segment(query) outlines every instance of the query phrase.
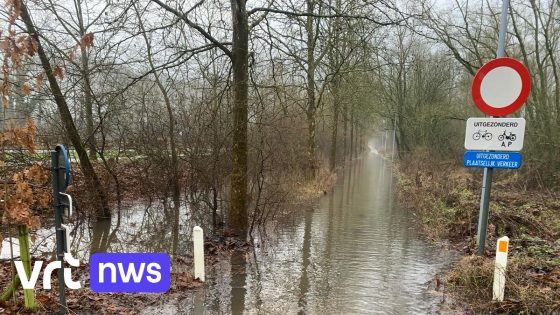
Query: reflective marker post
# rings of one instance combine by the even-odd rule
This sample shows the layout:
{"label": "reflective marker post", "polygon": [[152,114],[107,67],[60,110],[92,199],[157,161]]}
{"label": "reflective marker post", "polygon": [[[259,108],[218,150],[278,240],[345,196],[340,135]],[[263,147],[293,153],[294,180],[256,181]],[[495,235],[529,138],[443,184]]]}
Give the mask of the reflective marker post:
{"label": "reflective marker post", "polygon": [[[482,256],[484,253],[487,231],[489,212],[489,206],[491,186],[492,180],[493,168],[484,168],[481,199],[477,236],[477,255]],[[498,42],[497,57],[505,57],[505,45],[507,26],[508,18],[509,0],[503,0],[502,9],[500,20],[499,37]]]}
{"label": "reflective marker post", "polygon": [[500,302],[504,301],[504,296],[506,276],[506,270],[508,254],[509,240],[508,236],[505,236],[497,240],[495,266],[494,274],[493,291],[493,300],[496,300]]}
{"label": "reflective marker post", "polygon": [[196,225],[193,229],[193,245],[194,267],[194,279],[198,279],[203,282],[205,281],[205,274],[204,251],[204,242],[203,229]]}

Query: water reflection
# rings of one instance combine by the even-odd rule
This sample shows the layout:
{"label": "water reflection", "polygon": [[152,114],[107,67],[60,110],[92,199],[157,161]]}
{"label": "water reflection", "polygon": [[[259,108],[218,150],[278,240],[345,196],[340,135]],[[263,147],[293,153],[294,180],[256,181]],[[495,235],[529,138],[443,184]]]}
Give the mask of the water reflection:
{"label": "water reflection", "polygon": [[93,229],[93,234],[91,243],[90,254],[101,252],[100,253],[106,252],[110,245],[111,239],[114,239],[115,233],[119,228],[114,229],[113,233],[111,233],[111,219],[100,219],[95,222]]}
{"label": "water reflection", "polygon": [[[209,226],[209,222],[193,219],[186,207],[182,206],[180,202],[174,203],[172,207],[167,206],[168,202],[150,203],[137,202],[123,207],[118,214],[107,220],[99,220],[83,218],[79,221],[67,224],[71,230],[70,250],[76,258],[82,261],[89,261],[89,255],[96,252],[162,252],[184,256],[191,252],[192,244],[192,229],[196,224],[205,228]],[[54,252],[55,246],[54,227],[36,230],[31,247],[31,251],[35,257],[51,257]],[[10,252],[3,249],[0,255],[0,259],[10,257]],[[15,246],[14,256],[19,256],[19,247]]]}
{"label": "water reflection", "polygon": [[245,307],[246,283],[246,264],[247,266],[246,254],[241,252],[234,252],[231,256],[231,284],[230,282],[231,290],[231,314],[243,314]]}
{"label": "water reflection", "polygon": [[[434,312],[438,301],[427,293],[425,283],[453,257],[449,252],[429,246],[419,238],[408,212],[400,208],[393,198],[392,162],[374,154],[355,161],[340,175],[335,188],[311,209],[306,208],[296,209],[294,216],[287,222],[280,223],[270,237],[257,236],[254,251],[247,253],[233,253],[229,259],[207,267],[207,281],[201,290],[181,294],[181,299],[145,309],[145,314],[224,314],[258,313],[269,314],[414,313]],[[201,225],[208,230],[212,224],[201,220],[201,211],[186,208],[177,202],[169,206],[164,203],[139,203],[123,208],[122,212],[110,220],[89,223],[85,221],[72,225],[72,250],[80,260],[86,260],[91,252],[164,252],[185,255],[191,251],[191,232],[194,225]],[[32,247],[36,253],[54,253],[54,234],[52,229],[44,229],[37,232],[37,239]]]}
{"label": "water reflection", "polygon": [[302,251],[302,260],[301,275],[299,283],[299,299],[298,303],[299,309],[299,314],[304,314],[307,304],[307,297],[310,285],[309,283],[308,270],[310,265],[311,251],[311,232],[312,214],[310,211],[306,211],[305,215],[304,226],[303,242]]}
{"label": "water reflection", "polygon": [[431,247],[421,240],[408,213],[393,201],[393,179],[391,175],[391,162],[376,155],[372,155],[354,162],[341,176],[333,191],[319,201],[314,209],[300,209],[292,223],[279,225],[274,239],[267,238],[265,245],[255,247],[254,253],[232,256],[231,260],[219,263],[208,270],[208,281],[205,285],[204,292],[206,303],[205,313],[214,314],[229,313],[298,314],[320,314],[423,313],[436,311],[438,300],[426,292],[426,284],[438,270],[452,259],[452,255],[445,250]]}

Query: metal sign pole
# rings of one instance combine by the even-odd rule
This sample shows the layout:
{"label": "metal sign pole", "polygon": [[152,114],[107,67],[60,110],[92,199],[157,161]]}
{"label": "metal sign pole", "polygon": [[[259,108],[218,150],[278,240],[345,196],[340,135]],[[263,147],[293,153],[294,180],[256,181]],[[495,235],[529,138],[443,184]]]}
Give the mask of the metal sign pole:
{"label": "metal sign pole", "polygon": [[[484,252],[487,233],[487,229],[489,213],[489,207],[493,168],[484,168],[484,173],[483,178],[479,217],[477,239],[477,255],[482,256]],[[505,46],[507,26],[508,18],[509,0],[503,0],[500,21],[497,55],[498,58],[505,56]]]}
{"label": "metal sign pole", "polygon": [[61,186],[62,182],[60,176],[60,169],[66,169],[66,166],[60,167],[59,162],[59,157],[62,153],[58,146],[56,150],[51,152],[52,174],[53,200],[53,205],[55,212],[55,224],[56,246],[56,254],[57,260],[61,262],[61,268],[57,269],[60,304],[60,314],[67,314],[67,308],[65,298],[65,286],[63,265],[64,263],[64,236],[65,232],[61,225],[62,225],[63,206],[60,199]]}

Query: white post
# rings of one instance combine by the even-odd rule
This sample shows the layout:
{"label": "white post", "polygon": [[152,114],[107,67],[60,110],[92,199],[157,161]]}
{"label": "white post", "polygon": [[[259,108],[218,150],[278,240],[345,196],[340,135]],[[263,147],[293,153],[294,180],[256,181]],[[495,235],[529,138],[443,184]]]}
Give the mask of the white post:
{"label": "white post", "polygon": [[502,302],[504,298],[504,294],[506,277],[506,271],[507,261],[509,242],[509,237],[505,236],[497,240],[496,258],[495,265],[494,277],[493,290],[493,300],[498,300],[496,301]]}
{"label": "white post", "polygon": [[194,246],[193,250],[194,260],[194,278],[204,282],[205,280],[204,252],[204,244],[203,229],[196,225],[193,229],[193,240]]}

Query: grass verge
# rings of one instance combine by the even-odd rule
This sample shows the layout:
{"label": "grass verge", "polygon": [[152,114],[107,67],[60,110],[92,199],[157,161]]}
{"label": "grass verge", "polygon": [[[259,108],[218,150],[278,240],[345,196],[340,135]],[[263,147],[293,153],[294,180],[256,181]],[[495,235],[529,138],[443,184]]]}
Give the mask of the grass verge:
{"label": "grass verge", "polygon": [[[435,155],[427,150],[417,150],[402,159],[396,168],[399,186],[399,199],[404,206],[413,211],[426,236],[433,241],[447,240],[464,255],[442,278],[446,288],[463,308],[473,313],[547,314],[560,312],[560,192],[538,186],[534,189],[529,189],[517,171],[500,170],[496,172],[492,188],[487,246],[484,257],[473,256],[476,249],[476,235],[482,174],[481,169],[465,169],[459,161],[434,159]],[[511,238],[507,274],[505,301],[501,303],[492,302],[492,287],[496,239],[505,235]]]}

